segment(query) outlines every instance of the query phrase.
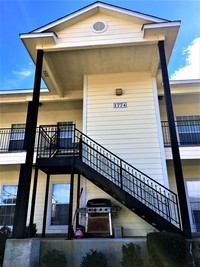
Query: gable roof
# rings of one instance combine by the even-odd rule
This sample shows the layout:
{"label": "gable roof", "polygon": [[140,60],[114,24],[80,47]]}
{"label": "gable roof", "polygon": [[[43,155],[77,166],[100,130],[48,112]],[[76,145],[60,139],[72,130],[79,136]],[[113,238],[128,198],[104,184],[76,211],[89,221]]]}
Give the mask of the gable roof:
{"label": "gable roof", "polygon": [[[19,34],[27,50],[34,62],[36,62],[37,50],[41,48],[44,52],[43,71],[43,78],[47,86],[52,93],[57,93],[62,97],[69,94],[70,90],[77,91],[77,92],[82,90],[83,75],[88,74],[112,72],[150,71],[153,76],[159,76],[159,60],[157,52],[157,42],[160,40],[165,40],[165,49],[167,61],[169,60],[180,25],[180,21],[171,21],[153,16],[98,1],[81,9],[32,31],[26,34]],[[120,30],[116,27],[109,27],[109,30],[101,35],[92,34],[88,35],[91,30],[91,22],[94,17],[108,17],[116,20],[117,25],[122,22]],[[79,50],[79,59],[81,64],[76,64],[77,60],[77,50]],[[130,60],[129,55],[131,54],[134,59]],[[86,32],[85,29],[86,21],[88,22]],[[74,28],[78,29],[75,35]],[[66,68],[69,72],[66,76]],[[124,29],[124,22],[127,22]],[[80,38],[80,28],[82,29]],[[104,64],[99,64],[99,62],[104,62]],[[122,61],[127,63],[121,64]],[[85,25],[81,28],[80,25]]]}
{"label": "gable roof", "polygon": [[82,16],[83,20],[84,19],[99,12],[99,9],[109,12],[115,13],[119,14],[128,16],[133,17],[139,20],[143,20],[148,21],[152,23],[157,23],[170,22],[172,21],[168,20],[154,16],[152,16],[139,12],[134,11],[126,8],[122,8],[114,5],[108,4],[104,2],[98,1],[97,1],[93,3],[67,15],[60,18],[52,22],[47,24],[32,31],[29,33],[41,33],[45,31],[49,31],[54,27],[58,26],[63,23],[69,22],[75,20],[78,16],[80,20]]}

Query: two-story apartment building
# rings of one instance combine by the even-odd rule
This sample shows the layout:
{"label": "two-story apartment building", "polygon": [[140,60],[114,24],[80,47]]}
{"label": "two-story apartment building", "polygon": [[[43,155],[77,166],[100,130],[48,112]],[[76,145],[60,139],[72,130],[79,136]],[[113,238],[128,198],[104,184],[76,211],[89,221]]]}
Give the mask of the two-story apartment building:
{"label": "two-story apartment building", "polygon": [[[88,200],[99,198],[111,199],[113,205],[121,206],[117,219],[113,220],[113,226],[122,226],[124,236],[143,236],[154,229],[183,233],[190,238],[190,226],[193,233],[200,232],[200,114],[199,110],[200,90],[200,80],[170,81],[170,87],[166,67],[173,49],[180,25],[180,21],[171,21],[99,2],[95,3],[26,34],[19,35],[36,66],[35,82],[33,90],[1,91],[0,172],[0,225],[14,225],[18,237],[24,237],[24,224],[36,223],[38,232],[44,234],[67,233],[74,221],[77,204],[81,208],[86,208]],[[79,214],[78,222],[87,227],[88,214],[83,211]],[[40,89],[41,76],[44,80],[48,89]]]}

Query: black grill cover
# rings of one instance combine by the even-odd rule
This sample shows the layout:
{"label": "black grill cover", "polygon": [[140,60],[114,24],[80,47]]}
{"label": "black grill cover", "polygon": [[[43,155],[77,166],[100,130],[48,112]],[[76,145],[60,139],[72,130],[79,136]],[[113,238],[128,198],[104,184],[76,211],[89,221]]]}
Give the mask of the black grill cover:
{"label": "black grill cover", "polygon": [[98,198],[94,199],[92,199],[88,200],[87,205],[87,207],[110,207],[112,206],[111,201],[110,199]]}

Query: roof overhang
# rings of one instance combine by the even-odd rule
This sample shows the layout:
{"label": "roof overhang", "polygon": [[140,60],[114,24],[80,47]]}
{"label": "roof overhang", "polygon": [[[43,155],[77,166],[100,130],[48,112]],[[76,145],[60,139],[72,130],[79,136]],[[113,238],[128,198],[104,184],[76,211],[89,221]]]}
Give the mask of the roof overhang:
{"label": "roof overhang", "polygon": [[[95,3],[29,33],[19,35],[23,42],[34,63],[36,63],[37,54],[37,50],[41,48],[44,52],[43,67],[43,79],[51,93],[58,95],[63,98],[67,97],[72,91],[82,91],[83,87],[83,79],[84,75],[109,73],[132,72],[136,72],[147,71],[151,73],[152,77],[160,76],[159,71],[159,58],[157,45],[159,40],[165,40],[165,49],[167,61],[169,60],[180,25],[180,21],[170,22],[170,21],[125,9],[100,2]],[[104,14],[121,17],[128,20],[135,19],[142,25],[141,31],[143,34],[143,39],[136,41],[132,40],[128,42],[121,41],[120,43],[113,41],[103,43],[101,42],[91,46],[90,43],[70,46],[60,42],[58,37],[55,32],[63,27],[67,27],[90,16],[99,12],[103,12]]]}
{"label": "roof overhang", "polygon": [[145,39],[151,39],[157,37],[157,39],[164,39],[165,41],[165,49],[166,57],[167,61],[169,61],[174,45],[176,39],[181,23],[180,21],[174,21],[172,22],[167,22],[147,24],[143,25],[144,40]]}

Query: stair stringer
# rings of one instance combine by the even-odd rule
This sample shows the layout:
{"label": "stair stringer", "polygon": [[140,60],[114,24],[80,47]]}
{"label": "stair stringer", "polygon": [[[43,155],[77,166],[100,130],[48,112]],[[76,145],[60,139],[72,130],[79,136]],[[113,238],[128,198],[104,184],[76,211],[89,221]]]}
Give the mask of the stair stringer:
{"label": "stair stringer", "polygon": [[157,229],[157,230],[162,231],[171,232],[183,235],[183,231],[177,227],[158,213],[151,209],[134,197],[125,191],[92,168],[81,160],[75,157],[75,169],[90,181],[107,193],[118,201],[134,213]]}

